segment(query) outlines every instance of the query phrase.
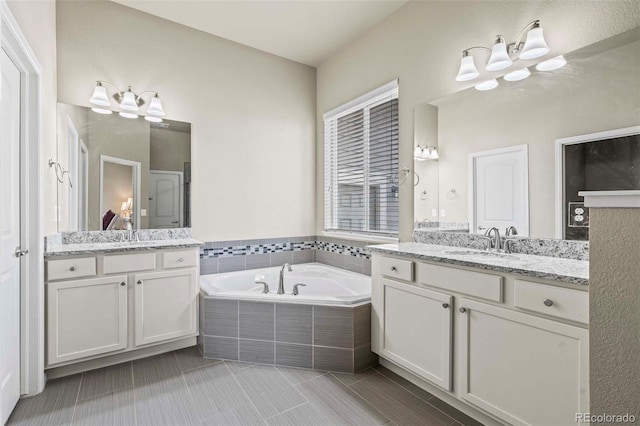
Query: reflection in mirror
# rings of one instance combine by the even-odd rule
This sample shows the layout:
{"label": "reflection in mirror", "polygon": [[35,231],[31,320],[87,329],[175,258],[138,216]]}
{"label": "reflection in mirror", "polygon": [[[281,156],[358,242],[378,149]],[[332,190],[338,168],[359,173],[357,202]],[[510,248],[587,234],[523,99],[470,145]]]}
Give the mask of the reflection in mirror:
{"label": "reflection in mirror", "polygon": [[[630,127],[640,125],[640,82],[637,77],[640,62],[640,28],[564,55],[568,63],[565,67],[551,72],[536,72],[532,66],[530,78],[513,82],[501,80],[497,89],[482,92],[471,88],[415,108],[415,145],[421,145],[419,139],[430,125],[437,133],[439,161],[435,162],[415,162],[417,173],[425,174],[424,164],[437,164],[437,176],[432,176],[431,182],[437,182],[437,190],[426,191],[429,197],[434,196],[438,203],[430,202],[428,209],[436,205],[437,217],[425,209],[427,203],[421,199],[422,189],[416,188],[414,203],[416,224],[426,219],[455,226],[470,226],[470,232],[482,233],[489,226],[497,226],[503,234],[509,225],[514,224],[522,237],[528,233],[530,237],[587,239],[585,216],[569,218],[571,203],[581,202],[576,191],[600,189],[640,189],[640,181],[634,180],[631,171],[640,164],[640,150],[636,149],[638,131],[628,131]],[[608,136],[591,159],[558,149],[559,141],[593,133],[616,134],[615,129],[626,129],[625,137],[631,137],[620,150],[612,150],[614,136]],[[566,232],[568,222],[582,219],[582,232]],[[423,113],[426,105],[437,109],[437,126],[433,124],[433,118]],[[582,151],[596,149],[585,146],[572,149]],[[563,186],[569,179],[575,186]]]}
{"label": "reflection in mirror", "polygon": [[70,178],[57,186],[58,231],[134,229],[190,227],[191,140],[190,136],[191,124],[167,120],[160,123],[153,123],[140,119],[132,120],[113,114],[108,115],[95,113],[90,108],[58,103],[58,125],[57,160]]}
{"label": "reflection in mirror", "polygon": [[414,170],[417,175],[416,182],[418,183],[414,187],[414,214],[415,228],[436,227],[438,219],[438,164],[437,160],[428,155],[422,155],[426,148],[438,148],[438,134],[437,130],[438,122],[437,108],[431,105],[423,104],[415,107],[414,112],[414,145],[420,148],[414,156]]}

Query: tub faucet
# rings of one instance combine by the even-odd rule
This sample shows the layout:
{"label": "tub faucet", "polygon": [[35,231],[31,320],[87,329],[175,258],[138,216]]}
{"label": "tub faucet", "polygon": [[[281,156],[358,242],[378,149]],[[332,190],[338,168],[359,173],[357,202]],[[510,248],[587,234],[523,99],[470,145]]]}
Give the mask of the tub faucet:
{"label": "tub faucet", "polygon": [[291,266],[287,263],[285,263],[282,267],[280,272],[279,279],[279,284],[277,293],[278,295],[285,294],[284,285],[284,273],[286,268],[289,272],[293,272]]}
{"label": "tub faucet", "polygon": [[484,236],[487,237],[491,237],[491,234],[494,233],[494,247],[497,252],[501,249],[501,239],[499,231],[496,227],[492,227],[488,229],[485,232]]}

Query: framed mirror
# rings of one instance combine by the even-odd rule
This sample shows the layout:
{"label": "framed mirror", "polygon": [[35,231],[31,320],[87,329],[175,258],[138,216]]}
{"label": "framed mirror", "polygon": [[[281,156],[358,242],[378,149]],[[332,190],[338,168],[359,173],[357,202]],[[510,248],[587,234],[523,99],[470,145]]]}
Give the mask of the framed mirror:
{"label": "framed mirror", "polygon": [[[489,227],[497,227],[502,234],[510,226],[516,226],[519,236],[588,240],[588,216],[577,193],[584,190],[640,189],[640,175],[636,170],[640,165],[640,85],[638,78],[640,63],[640,28],[566,54],[567,65],[551,72],[538,72],[532,65],[530,77],[520,81],[499,80],[499,87],[483,92],[473,87],[415,107],[414,137],[415,143],[414,165],[422,186],[414,189],[414,218],[416,227],[481,233]],[[429,158],[433,150],[437,152],[436,159]]]}
{"label": "framed mirror", "polygon": [[99,114],[86,107],[59,103],[57,108],[58,122],[57,153],[58,173],[57,196],[57,220],[59,232],[67,231],[177,228],[190,227],[191,144],[191,124],[168,120],[158,123],[151,123],[141,118],[130,119],[114,114]]}

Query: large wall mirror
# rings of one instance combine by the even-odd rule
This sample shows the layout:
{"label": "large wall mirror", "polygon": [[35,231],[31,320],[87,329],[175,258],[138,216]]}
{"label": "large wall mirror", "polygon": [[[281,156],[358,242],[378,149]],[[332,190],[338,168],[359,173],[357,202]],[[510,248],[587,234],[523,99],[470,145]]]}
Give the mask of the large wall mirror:
{"label": "large wall mirror", "polygon": [[57,201],[58,231],[149,229],[190,227],[191,145],[191,124],[168,120],[158,123],[150,123],[142,118],[132,119],[121,117],[117,114],[99,114],[86,107],[59,103],[57,107],[58,126],[57,149]]}
{"label": "large wall mirror", "polygon": [[423,155],[414,162],[414,168],[421,182],[414,189],[414,217],[416,227],[443,228],[447,230],[464,229],[477,233],[494,226],[503,232],[510,225],[515,225],[521,236],[588,240],[588,212],[577,193],[583,190],[617,190],[640,189],[640,67],[640,28],[563,55],[567,60],[567,66],[551,72],[536,72],[533,68],[530,77],[522,81],[510,82],[499,79],[500,84],[495,90],[481,91],[472,88],[414,107],[414,146],[437,148],[437,155]]}

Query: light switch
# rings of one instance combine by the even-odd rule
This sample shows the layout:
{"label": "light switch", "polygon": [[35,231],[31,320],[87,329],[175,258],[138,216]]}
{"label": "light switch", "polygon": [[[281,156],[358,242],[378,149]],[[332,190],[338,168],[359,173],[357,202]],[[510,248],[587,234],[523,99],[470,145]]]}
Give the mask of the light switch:
{"label": "light switch", "polygon": [[440,217],[445,217],[445,209],[441,209],[440,212]]}
{"label": "light switch", "polygon": [[142,217],[145,217],[147,214],[147,210],[145,209],[141,209],[140,213]]}
{"label": "light switch", "polygon": [[432,217],[437,217],[437,209],[432,209],[431,213]]}

